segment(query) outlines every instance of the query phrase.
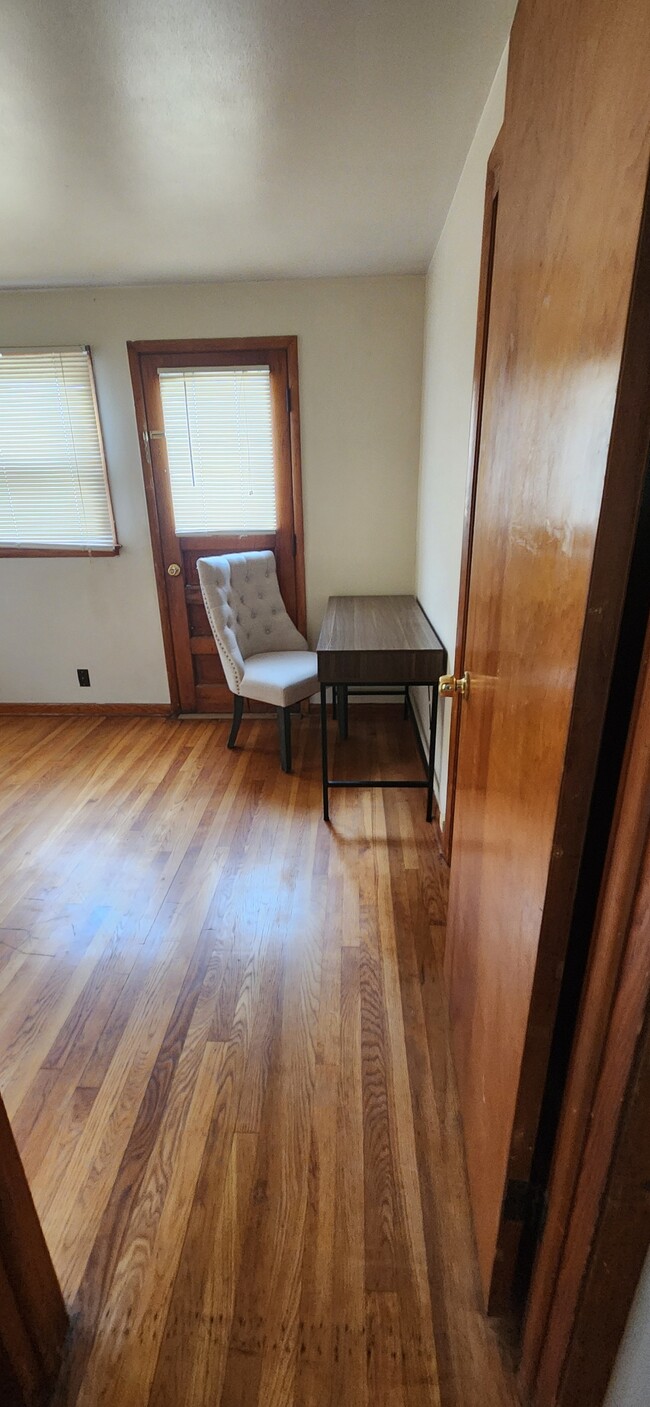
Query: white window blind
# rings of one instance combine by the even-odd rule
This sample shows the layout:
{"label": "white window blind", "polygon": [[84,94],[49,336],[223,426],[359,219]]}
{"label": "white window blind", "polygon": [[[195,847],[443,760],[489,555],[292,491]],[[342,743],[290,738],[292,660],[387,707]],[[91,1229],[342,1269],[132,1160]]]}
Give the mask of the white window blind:
{"label": "white window blind", "polygon": [[277,526],[272,423],[270,373],[267,366],[159,370],[163,415],[176,533],[258,532],[273,531]]}
{"label": "white window blind", "polygon": [[89,351],[82,347],[2,351],[0,355],[0,547],[113,550],[116,540]]}

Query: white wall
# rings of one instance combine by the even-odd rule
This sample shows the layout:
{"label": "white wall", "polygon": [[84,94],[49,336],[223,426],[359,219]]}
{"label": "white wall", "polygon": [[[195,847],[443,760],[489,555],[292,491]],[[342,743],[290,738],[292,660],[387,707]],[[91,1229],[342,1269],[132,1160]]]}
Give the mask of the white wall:
{"label": "white wall", "polygon": [[[416,587],[419,598],[447,650],[449,671],[453,671],[467,470],[484,197],[487,161],[503,120],[507,59],[505,51],[479,123],[427,277],[421,445],[418,510]],[[450,704],[439,703],[436,751],[436,791],[444,827],[449,740]],[[420,689],[416,701],[423,729],[428,737],[428,692]]]}
{"label": "white wall", "polygon": [[[126,348],[127,340],[298,334],[309,630],[313,641],[329,593],[411,592],[415,585],[415,543],[425,278],[418,276],[124,288],[5,292],[0,294],[0,347],[89,343],[91,347],[121,554],[109,559],[0,559],[0,700],[23,702],[163,702],[169,698]],[[79,690],[76,667],[89,667],[93,687]]]}
{"label": "white wall", "polygon": [[624,1336],[620,1346],[603,1407],[647,1407],[650,1399],[650,1252],[646,1260],[629,1316]]}

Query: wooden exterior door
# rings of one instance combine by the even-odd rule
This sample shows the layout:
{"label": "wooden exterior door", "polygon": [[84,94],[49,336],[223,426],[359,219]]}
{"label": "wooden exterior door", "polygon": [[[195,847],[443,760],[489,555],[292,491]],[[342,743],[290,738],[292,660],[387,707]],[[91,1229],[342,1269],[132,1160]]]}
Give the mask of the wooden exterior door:
{"label": "wooden exterior door", "polygon": [[[219,712],[229,707],[231,699],[202,600],[196,564],[200,557],[222,553],[271,549],[275,555],[281,592],[288,611],[300,631],[305,632],[305,604],[296,337],[230,341],[128,344],[169,677],[172,705],[184,713]],[[226,530],[220,527],[219,512],[190,531],[177,527],[160,378],[171,371],[267,367],[269,375],[275,487],[275,522],[255,531],[244,523],[229,523]]]}
{"label": "wooden exterior door", "polygon": [[650,149],[650,7],[642,0],[520,0],[511,38],[481,435],[463,669],[469,673],[469,691],[461,706],[454,840],[445,967],[480,1269],[486,1304],[496,1309],[508,1299],[522,1224],[531,1198],[530,1173],[574,897],[648,448],[647,316],[648,266],[636,266]]}

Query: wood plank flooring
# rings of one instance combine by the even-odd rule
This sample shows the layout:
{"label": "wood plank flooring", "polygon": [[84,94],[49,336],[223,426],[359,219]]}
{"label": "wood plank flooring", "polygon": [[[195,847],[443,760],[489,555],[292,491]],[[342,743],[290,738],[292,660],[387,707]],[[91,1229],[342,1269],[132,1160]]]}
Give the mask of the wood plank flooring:
{"label": "wood plank flooring", "polygon": [[[273,722],[245,723],[237,752],[226,751],[226,723],[30,717],[1,722],[0,752],[0,1085],[73,1321],[56,1407],[467,1407],[514,1407],[517,1397],[490,1324],[481,1315],[439,966],[446,904],[446,871],[424,817],[423,792],[335,792],[330,829],[321,820],[318,725],[315,719],[294,720],[294,776],[281,774]],[[371,722],[352,711],[346,765],[366,770],[375,749],[403,772],[414,752],[408,725],[381,717]]]}

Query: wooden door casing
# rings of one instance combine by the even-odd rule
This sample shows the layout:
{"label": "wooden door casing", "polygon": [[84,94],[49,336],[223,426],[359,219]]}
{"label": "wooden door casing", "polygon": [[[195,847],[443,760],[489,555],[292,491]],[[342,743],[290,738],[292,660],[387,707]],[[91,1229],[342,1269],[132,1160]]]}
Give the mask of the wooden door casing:
{"label": "wooden door casing", "polygon": [[[172,702],[172,706],[184,712],[213,712],[228,709],[231,699],[202,600],[196,563],[201,556],[241,551],[272,550],[275,555],[281,592],[288,611],[301,633],[306,632],[297,355],[296,337],[228,341],[128,344],[161,614]],[[165,367],[254,365],[267,364],[270,370],[278,524],[276,532],[176,534],[168,470],[158,369]],[[172,563],[181,566],[180,576],[170,576],[167,569]]]}
{"label": "wooden door casing", "polygon": [[0,1100],[0,1401],[8,1407],[40,1407],[52,1388],[58,1374],[63,1345],[67,1331],[67,1315],[62,1296],[2,1100]]}
{"label": "wooden door casing", "polygon": [[[524,1393],[538,1407],[552,1407],[557,1402],[601,1402],[647,1249],[650,1226],[650,1140],[647,1121],[648,1047],[641,1034],[647,1021],[650,986],[650,629],[648,625],[591,946],[580,1015],[555,1147],[545,1228],[535,1264],[524,1325],[520,1377]],[[636,1122],[630,1131],[625,1182],[616,1186],[616,1166],[626,1106]],[[599,1229],[609,1209],[615,1223],[604,1260],[597,1255]],[[634,1110],[635,1087],[644,1066],[640,1053],[645,1050],[645,1097]],[[568,1362],[575,1396],[560,1386]],[[600,1301],[592,1304],[595,1278]]]}
{"label": "wooden door casing", "polygon": [[520,1228],[503,1217],[508,1180],[527,1182],[535,1140],[575,887],[646,459],[630,453],[629,420],[618,413],[630,378],[619,383],[650,152],[650,96],[645,63],[650,47],[650,11],[640,0],[520,1],[511,37],[492,295],[464,665],[471,677],[470,694],[462,709],[448,935],[445,965],[480,1269],[486,1304],[500,1308],[509,1295]]}

